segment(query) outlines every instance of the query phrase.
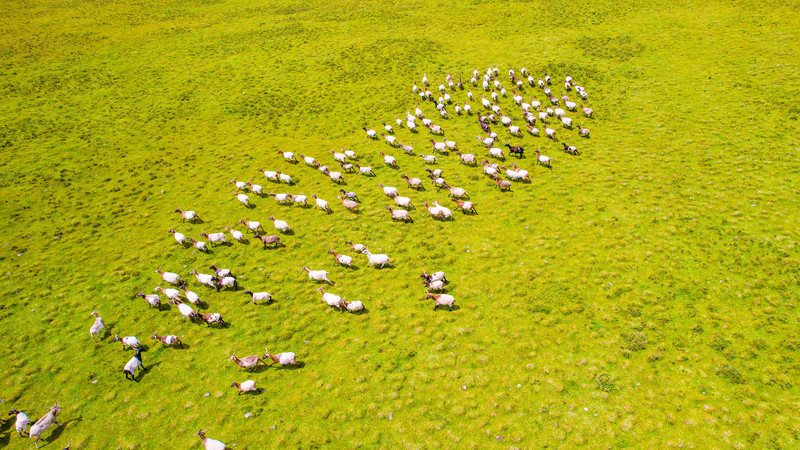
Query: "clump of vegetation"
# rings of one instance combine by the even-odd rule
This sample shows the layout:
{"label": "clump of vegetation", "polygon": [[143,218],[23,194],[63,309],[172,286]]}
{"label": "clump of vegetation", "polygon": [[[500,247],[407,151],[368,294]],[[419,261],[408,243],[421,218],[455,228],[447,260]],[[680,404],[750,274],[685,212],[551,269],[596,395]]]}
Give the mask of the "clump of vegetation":
{"label": "clump of vegetation", "polygon": [[760,338],[756,339],[751,342],[751,346],[758,350],[763,350],[767,349],[767,345],[765,340]]}
{"label": "clump of vegetation", "polygon": [[648,342],[647,338],[644,333],[638,331],[629,334],[624,337],[624,344],[623,348],[632,351],[637,351],[644,350],[647,346]]}
{"label": "clump of vegetation", "polygon": [[721,352],[725,350],[729,347],[730,343],[728,339],[718,336],[714,336],[710,344],[711,348],[717,351]]}
{"label": "clump of vegetation", "polygon": [[716,370],[718,375],[722,377],[735,384],[740,384],[744,382],[743,377],[739,370],[730,365],[727,364],[719,366]]}
{"label": "clump of vegetation", "polygon": [[613,378],[610,374],[604,372],[596,375],[594,377],[596,384],[598,390],[605,392],[611,392],[617,388],[615,382]]}
{"label": "clump of vegetation", "polygon": [[788,111],[788,115],[789,119],[797,121],[798,120],[800,120],[800,106],[794,105],[790,107],[789,107],[787,113]]}

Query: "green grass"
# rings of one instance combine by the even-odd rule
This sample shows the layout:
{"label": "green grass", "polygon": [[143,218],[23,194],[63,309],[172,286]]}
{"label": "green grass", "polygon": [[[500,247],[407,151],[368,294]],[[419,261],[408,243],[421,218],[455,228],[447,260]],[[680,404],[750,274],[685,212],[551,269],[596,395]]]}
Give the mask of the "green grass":
{"label": "green grass", "polygon": [[[510,2],[220,2],[6,1],[0,4],[0,219],[4,230],[0,254],[0,398],[36,419],[58,398],[64,428],[46,431],[47,448],[151,448],[199,448],[198,428],[236,448],[297,447],[664,447],[797,447],[798,438],[798,187],[799,7],[793,2]],[[580,147],[581,156],[568,156],[557,144],[529,136],[508,140],[529,149],[521,165],[533,179],[501,194],[478,168],[460,166],[455,155],[439,159],[447,180],[471,193],[480,214],[440,224],[413,210],[414,224],[390,223],[379,181],[409,193],[399,175],[423,176],[423,162],[392,149],[402,168],[387,169],[378,154],[388,146],[365,139],[361,126],[379,127],[420,102],[409,89],[425,73],[437,85],[448,72],[461,76],[497,63],[504,83],[509,66],[554,74],[556,94],[566,72],[587,88],[596,119],[578,121],[593,130],[589,140],[557,127],[561,140]],[[264,221],[272,214],[294,226],[284,249],[264,250],[254,242],[215,249],[209,256],[178,248],[166,230],[173,227],[189,235],[219,230],[243,217]],[[190,325],[172,308],[158,313],[131,295],[159,284],[153,270],[161,264],[191,280],[188,285],[232,325],[225,330]],[[329,149],[352,148],[378,173],[374,180],[349,174],[346,187],[362,197],[362,214],[350,214],[335,202],[338,188],[312,168],[286,165],[276,151],[278,147],[333,162]],[[317,193],[334,205],[334,214],[277,205],[271,198],[256,199],[248,212],[232,198],[231,178],[257,181],[273,192]],[[209,292],[196,284],[187,271],[212,264],[234,270],[242,286],[273,293],[276,303],[255,306],[240,292]],[[234,347],[240,356],[263,350],[296,352],[304,367],[245,374],[226,359]],[[367,305],[364,315],[343,314],[326,307],[300,267],[325,268],[337,285],[329,290]],[[392,256],[394,268],[374,271],[359,254],[354,269],[335,268],[326,250],[345,251],[348,239]],[[459,309],[433,311],[418,278],[421,269],[446,271]],[[141,383],[126,382],[120,370],[131,355],[109,341],[114,333],[137,336],[149,345]],[[435,121],[466,151],[480,153],[474,117]],[[260,167],[284,170],[299,181],[290,188],[274,186],[255,171]],[[188,349],[162,349],[147,338],[155,331],[181,335]],[[30,448],[8,420],[0,426],[0,446]],[[396,131],[401,141],[429,154],[428,132]],[[87,332],[97,308],[113,333],[93,343]],[[238,396],[229,384],[252,378],[266,391],[260,396]],[[195,209],[206,223],[181,225],[174,208]],[[427,183],[425,192],[410,194],[416,205],[447,196]],[[531,151],[539,147],[553,159],[553,170],[535,166]]]}

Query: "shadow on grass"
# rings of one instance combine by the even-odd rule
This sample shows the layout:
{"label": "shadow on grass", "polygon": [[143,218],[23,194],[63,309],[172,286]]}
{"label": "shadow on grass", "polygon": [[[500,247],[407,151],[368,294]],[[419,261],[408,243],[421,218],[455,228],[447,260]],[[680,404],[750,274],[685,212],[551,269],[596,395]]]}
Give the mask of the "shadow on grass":
{"label": "shadow on grass", "polygon": [[[78,416],[80,417],[73,418],[61,424],[53,430],[52,434],[45,439],[40,440],[47,442],[48,445],[53,442],[59,439],[59,438],[64,431],[67,425],[76,422],[82,422],[82,416]],[[43,447],[40,444],[39,448]]]}
{"label": "shadow on grass", "polygon": [[[357,316],[368,314],[369,312],[368,308],[364,307],[362,310],[358,311],[350,312],[350,314]],[[350,311],[345,311],[348,312]]]}
{"label": "shadow on grass", "polygon": [[142,372],[139,374],[138,379],[134,379],[137,383],[142,381],[142,380],[154,367],[158,367],[161,363],[160,361],[150,364],[148,364],[146,369],[142,369]]}
{"label": "shadow on grass", "polygon": [[264,389],[260,388],[255,391],[239,392],[238,391],[237,396],[241,395],[248,396],[259,396],[264,393]]}
{"label": "shadow on grass", "polygon": [[448,306],[438,305],[432,310],[437,311],[454,312],[459,310],[462,308],[458,305],[454,305],[451,311]]}
{"label": "shadow on grass", "polygon": [[280,247],[286,247],[286,245],[282,243],[278,244],[280,245],[274,244],[264,245],[262,249],[265,250],[275,250],[279,248]]}
{"label": "shadow on grass", "polygon": [[106,341],[111,342],[112,337],[113,339],[114,331],[113,333],[115,323],[113,322],[105,322],[105,328],[102,330],[100,338],[98,341]]}
{"label": "shadow on grass", "polygon": [[207,328],[216,329],[227,329],[231,326],[230,322],[218,323],[220,322],[214,323],[207,323],[201,319],[198,323],[198,325],[206,325]]}
{"label": "shadow on grass", "polygon": [[12,433],[16,432],[13,427],[13,425],[15,422],[15,416],[11,416],[10,418],[0,423],[0,447],[5,447],[9,445]]}
{"label": "shadow on grass", "polygon": [[174,350],[179,351],[189,349],[192,347],[185,342],[181,341],[183,347],[179,347],[174,345],[161,345],[160,343],[156,349],[165,350]]}
{"label": "shadow on grass", "polygon": [[[150,350],[150,346],[144,343],[145,342],[140,342],[140,346],[139,347],[142,351],[143,352],[147,352]],[[129,347],[125,347],[124,350],[125,351],[134,351],[137,349]]]}
{"label": "shadow on grass", "polygon": [[260,364],[250,370],[249,370],[239,367],[239,373],[252,374],[256,374],[261,373],[269,369],[271,367],[267,364]]}
{"label": "shadow on grass", "polygon": [[270,368],[274,367],[275,369],[282,370],[294,371],[295,370],[303,369],[306,365],[303,361],[298,361],[296,364],[292,365],[287,365],[283,366],[276,364],[270,366]]}

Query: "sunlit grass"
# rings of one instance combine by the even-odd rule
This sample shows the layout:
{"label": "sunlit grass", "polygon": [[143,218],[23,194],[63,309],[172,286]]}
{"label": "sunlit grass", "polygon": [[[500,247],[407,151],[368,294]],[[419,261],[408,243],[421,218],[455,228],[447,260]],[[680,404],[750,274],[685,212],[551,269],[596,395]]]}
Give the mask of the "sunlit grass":
{"label": "sunlit grass", "polygon": [[[309,3],[216,1],[151,4],[123,2],[2,3],[0,124],[2,215],[0,330],[0,397],[35,420],[58,398],[64,427],[43,434],[51,448],[152,448],[200,446],[197,429],[238,448],[335,446],[392,447],[578,446],[599,447],[794,447],[797,441],[797,166],[798,18],[795,5],[566,2],[460,3]],[[588,89],[594,120],[568,114],[593,131],[588,140],[555,124],[560,140],[579,147],[580,156],[567,155],[545,137],[512,138],[498,125],[501,140],[528,149],[520,164],[532,177],[502,194],[478,167],[462,166],[455,155],[438,158],[446,180],[468,191],[479,213],[465,216],[426,177],[425,191],[410,191],[400,175],[425,176],[420,153],[431,154],[428,131],[395,130],[398,140],[415,148],[415,157],[366,138],[360,127],[375,128],[419,104],[433,118],[433,107],[410,92],[424,72],[437,87],[448,72],[467,81],[472,70],[496,64],[505,83],[509,66],[553,74],[555,96],[566,72]],[[161,265],[182,275],[213,311],[222,313],[230,328],[210,328],[187,323],[172,306],[156,312],[132,294],[152,291],[159,281],[154,269]],[[213,248],[209,255],[179,247],[167,232],[171,227],[189,236],[221,230],[243,218],[261,221],[272,234],[270,214],[289,223],[295,233],[281,238],[286,247],[265,250],[257,240]],[[312,167],[285,164],[277,148],[310,155],[337,169],[329,150],[355,150],[377,176],[346,175],[345,189],[359,193],[361,214],[348,213],[336,199],[340,189]],[[231,178],[262,184],[266,192],[315,193],[330,202],[334,213],[276,204],[272,197],[251,198],[255,208],[246,211],[232,196]],[[263,352],[295,351],[303,365],[295,370],[263,369],[248,375],[226,358]],[[302,268],[326,269],[335,285],[325,290],[365,303],[365,314],[342,313],[325,305]],[[435,121],[462,149],[484,159],[476,117],[453,117]],[[446,270],[458,309],[434,309],[418,277],[421,271]],[[217,293],[198,285],[188,271],[213,265],[233,269],[242,289]],[[148,347],[139,384],[125,380],[120,370],[130,356],[112,334],[135,335]],[[379,182],[413,198],[412,223],[391,223]],[[373,269],[344,242],[359,242],[391,257],[393,268]],[[454,221],[439,222],[425,216],[423,202],[436,200],[454,211]],[[0,443],[11,448],[29,448],[7,419],[0,427]],[[97,308],[110,328],[102,342],[92,342],[88,331]],[[268,182],[256,169],[283,170],[297,182],[291,187]],[[161,348],[151,333],[180,335],[186,349]],[[240,396],[230,383],[254,378],[264,393]],[[195,209],[205,222],[182,224],[174,208]],[[245,290],[272,292],[274,303],[253,305]],[[354,268],[334,266],[331,249],[354,256]],[[534,164],[536,148],[554,159],[552,170]],[[380,150],[398,158],[398,170],[383,166]],[[521,123],[509,96],[499,104]],[[527,87],[523,96],[545,99],[540,90]]]}

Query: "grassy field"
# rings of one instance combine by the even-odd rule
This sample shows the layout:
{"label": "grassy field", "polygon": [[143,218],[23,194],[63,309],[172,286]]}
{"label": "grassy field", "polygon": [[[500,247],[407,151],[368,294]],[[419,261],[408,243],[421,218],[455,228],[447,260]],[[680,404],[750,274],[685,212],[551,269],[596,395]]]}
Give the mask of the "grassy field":
{"label": "grassy field", "polygon": [[[4,231],[0,251],[0,413],[0,448],[30,448],[34,442],[17,436],[7,410],[15,406],[36,420],[57,398],[63,427],[44,432],[46,448],[172,448],[202,448],[197,429],[236,448],[303,447],[601,447],[794,448],[800,439],[798,300],[798,163],[800,106],[800,7],[797,2],[566,2],[262,2],[227,0],[150,2],[9,0],[0,3],[0,222]],[[501,141],[529,149],[519,165],[531,172],[531,181],[502,194],[478,167],[465,167],[451,154],[436,163],[450,183],[468,190],[480,214],[439,223],[424,215],[423,201],[452,202],[428,181],[424,192],[411,192],[400,175],[425,176],[423,161],[365,137],[361,126],[375,128],[421,103],[410,87],[425,74],[437,87],[448,72],[464,78],[495,63],[506,86],[508,66],[553,74],[557,96],[566,72],[587,89],[594,120],[568,114],[593,131],[588,140],[557,125],[560,140],[579,147],[580,156],[567,155],[545,137],[512,138],[498,125]],[[283,248],[265,251],[254,241],[213,248],[209,255],[178,247],[167,229],[198,237],[245,219],[265,221],[271,214],[294,227]],[[173,306],[158,313],[132,294],[157,286],[156,266],[181,274],[208,305],[202,312],[222,312],[229,328],[209,328],[184,321]],[[361,197],[361,214],[348,213],[335,199],[339,188],[313,168],[283,162],[278,147],[334,164],[330,151],[346,146],[377,172],[374,178],[346,174],[346,187]],[[334,207],[332,215],[251,196],[254,208],[248,211],[232,197],[232,178],[257,182],[272,192],[317,193]],[[341,313],[323,304],[301,267],[329,270],[334,293],[366,303],[365,314]],[[296,352],[302,366],[245,373],[226,359],[231,355],[262,354],[265,349]],[[418,278],[422,270],[447,272],[458,309],[433,309]],[[435,120],[464,151],[484,155],[475,116]],[[188,271],[213,264],[234,270],[242,289],[217,293],[198,285]],[[140,383],[127,382],[120,371],[131,354],[110,338],[136,334],[147,346]],[[396,186],[417,205],[411,224],[391,223],[379,183]],[[374,270],[344,244],[352,239],[392,258],[393,268]],[[428,155],[430,134],[397,129],[397,139]],[[181,335],[187,349],[164,349],[148,338],[154,332]],[[257,170],[284,170],[297,181],[289,187],[271,184]],[[97,343],[88,334],[97,308],[110,332]],[[255,379],[264,393],[237,396],[231,382]],[[275,303],[254,305],[243,292],[246,288],[273,293]],[[334,267],[330,248],[355,256],[353,269]],[[205,223],[182,223],[174,208],[195,209]],[[552,169],[536,166],[534,149],[553,158]],[[499,104],[521,125],[519,110],[505,97]],[[384,167],[379,151],[396,156],[400,169]],[[540,90],[527,88],[524,95],[545,99]]]}

